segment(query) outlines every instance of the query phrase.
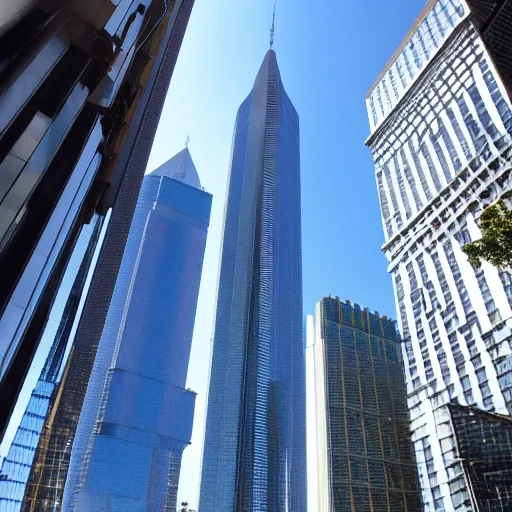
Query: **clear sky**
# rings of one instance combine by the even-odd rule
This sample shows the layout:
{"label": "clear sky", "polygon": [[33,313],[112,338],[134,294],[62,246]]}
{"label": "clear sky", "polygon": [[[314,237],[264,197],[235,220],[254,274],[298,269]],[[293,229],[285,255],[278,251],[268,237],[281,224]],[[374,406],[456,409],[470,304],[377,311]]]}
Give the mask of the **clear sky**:
{"label": "clear sky", "polygon": [[[396,318],[391,282],[386,270],[386,260],[380,251],[383,235],[371,156],[364,144],[369,132],[365,103],[366,92],[423,7],[426,0],[316,0],[277,0],[275,47],[284,85],[300,116],[301,134],[304,315],[313,313],[315,304],[321,297],[330,293]],[[183,148],[186,137],[190,136],[190,150],[204,186],[214,197],[187,384],[198,393],[192,445],[185,450],[178,500],[188,500],[193,509],[197,506],[207,386],[224,206],[234,123],[237,109],[250,90],[269,43],[273,0],[196,0],[195,5],[171,85],[148,167],[151,171]]]}

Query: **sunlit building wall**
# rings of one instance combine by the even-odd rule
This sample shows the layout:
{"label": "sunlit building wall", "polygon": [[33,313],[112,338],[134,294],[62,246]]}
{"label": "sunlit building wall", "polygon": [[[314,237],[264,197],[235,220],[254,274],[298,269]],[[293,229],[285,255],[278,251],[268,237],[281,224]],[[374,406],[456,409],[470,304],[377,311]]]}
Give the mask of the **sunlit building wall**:
{"label": "sunlit building wall", "polygon": [[478,219],[485,205],[493,203],[511,189],[512,133],[512,112],[502,67],[497,68],[489,33],[484,37],[481,25],[463,0],[430,0],[407,36],[368,93],[367,102],[371,133],[367,143],[373,154],[385,236],[383,249],[389,261],[389,271],[393,279],[400,331],[404,340],[403,353],[412,430],[425,510],[462,511],[479,509],[467,483],[468,479],[457,445],[448,406],[451,402],[505,414],[512,414],[512,360],[510,342],[512,335],[512,274],[507,270],[499,270],[484,262],[477,268],[471,267],[461,249],[463,245],[480,237]]}

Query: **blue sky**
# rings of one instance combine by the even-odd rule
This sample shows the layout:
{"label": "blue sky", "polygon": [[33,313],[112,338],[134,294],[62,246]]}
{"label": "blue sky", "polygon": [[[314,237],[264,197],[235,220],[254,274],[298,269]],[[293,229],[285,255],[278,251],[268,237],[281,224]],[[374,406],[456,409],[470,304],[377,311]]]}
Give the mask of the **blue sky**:
{"label": "blue sky", "polygon": [[[391,283],[386,271],[386,260],[380,251],[383,235],[371,156],[364,144],[369,132],[365,103],[366,92],[423,7],[426,0],[368,0],[364,2],[344,0],[278,0],[275,47],[284,85],[300,116],[301,131],[304,313],[310,314],[321,297],[330,293],[396,318]],[[190,149],[203,185],[214,197],[189,373],[188,385],[198,393],[192,445],[184,452],[179,500],[188,500],[192,508],[197,505],[210,349],[226,188],[234,122],[238,107],[249,92],[268,45],[273,0],[196,0],[194,9],[171,85],[148,167],[149,172],[183,148],[186,137],[190,136]]]}

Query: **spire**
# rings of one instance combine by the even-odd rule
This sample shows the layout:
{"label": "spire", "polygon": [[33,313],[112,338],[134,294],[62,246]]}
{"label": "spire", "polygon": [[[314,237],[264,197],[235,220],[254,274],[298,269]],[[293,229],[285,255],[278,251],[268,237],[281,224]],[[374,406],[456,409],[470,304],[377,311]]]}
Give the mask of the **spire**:
{"label": "spire", "polygon": [[274,0],[273,20],[271,29],[270,34],[270,49],[273,49],[274,40],[275,32],[275,16],[276,4],[276,0]]}

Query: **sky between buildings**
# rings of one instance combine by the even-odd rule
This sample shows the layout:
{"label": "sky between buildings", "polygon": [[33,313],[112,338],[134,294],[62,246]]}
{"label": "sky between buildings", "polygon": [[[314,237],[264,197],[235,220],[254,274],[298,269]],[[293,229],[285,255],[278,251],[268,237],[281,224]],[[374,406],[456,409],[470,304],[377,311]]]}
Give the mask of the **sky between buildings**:
{"label": "sky between buildings", "polygon": [[[304,314],[312,314],[317,300],[330,293],[396,318],[391,281],[386,271],[386,260],[380,250],[383,235],[371,156],[364,143],[370,131],[364,102],[367,91],[424,6],[425,0],[317,0],[277,0],[275,48],[284,85],[300,116],[301,146]],[[224,207],[234,124],[237,109],[249,92],[268,46],[273,4],[272,0],[196,0],[194,8],[164,109],[148,167],[149,172],[182,149],[186,138],[190,135],[190,150],[204,187],[214,196],[187,386],[198,392],[192,445],[185,450],[178,498],[197,507],[212,331],[214,319]]]}

